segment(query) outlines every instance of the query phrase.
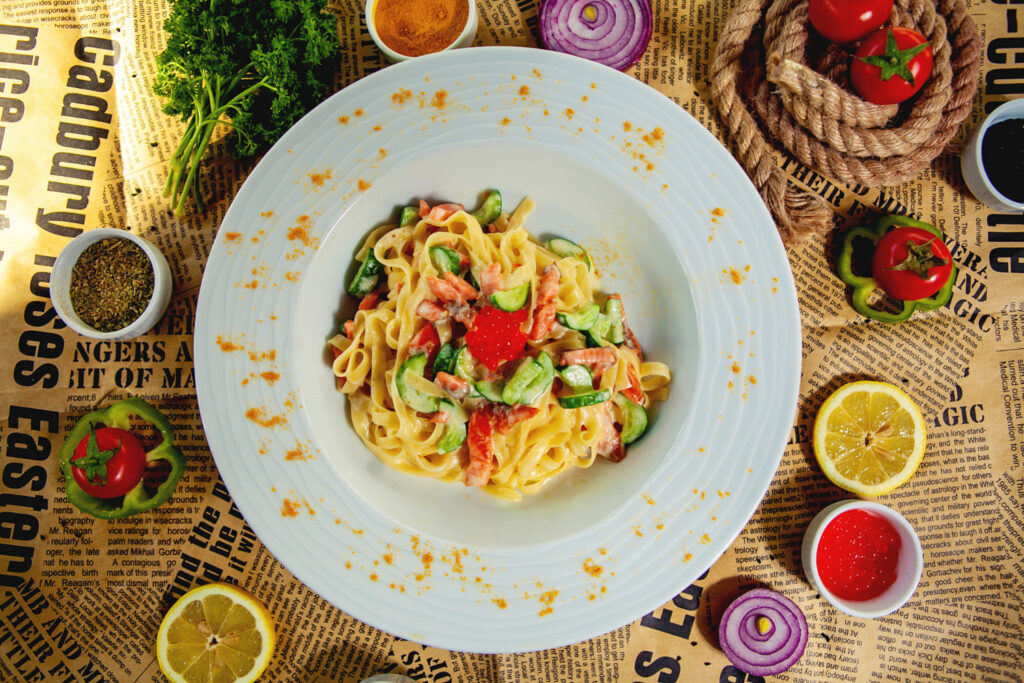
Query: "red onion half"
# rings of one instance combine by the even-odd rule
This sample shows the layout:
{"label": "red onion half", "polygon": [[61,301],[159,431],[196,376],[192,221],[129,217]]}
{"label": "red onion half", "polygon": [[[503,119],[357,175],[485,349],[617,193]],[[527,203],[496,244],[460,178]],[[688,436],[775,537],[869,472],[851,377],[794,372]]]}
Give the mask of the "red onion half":
{"label": "red onion half", "polygon": [[547,49],[563,52],[595,61],[619,70],[627,69],[640,59],[650,40],[653,28],[653,21],[649,0],[541,0],[538,16],[541,40]]}
{"label": "red onion half", "polygon": [[759,676],[774,675],[787,670],[801,658],[808,641],[809,634],[805,616],[796,604],[782,594],[758,587],[736,598],[725,611],[719,629],[719,638],[722,649],[730,661],[737,667],[748,674]]}

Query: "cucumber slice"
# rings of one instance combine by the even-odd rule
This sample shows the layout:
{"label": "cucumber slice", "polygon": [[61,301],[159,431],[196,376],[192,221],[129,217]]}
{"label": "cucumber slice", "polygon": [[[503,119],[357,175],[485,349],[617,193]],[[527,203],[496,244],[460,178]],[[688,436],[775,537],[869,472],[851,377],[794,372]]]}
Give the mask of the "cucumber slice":
{"label": "cucumber slice", "polygon": [[583,390],[593,390],[593,376],[590,370],[586,366],[580,365],[570,365],[558,368],[558,373],[563,382],[576,391]]}
{"label": "cucumber slice", "polygon": [[383,265],[376,259],[372,246],[368,251],[366,259],[362,263],[347,290],[350,295],[361,297],[365,296],[375,289],[379,281],[380,276],[383,272]]}
{"label": "cucumber slice", "polygon": [[540,366],[530,358],[524,358],[519,364],[514,373],[507,381],[501,393],[501,400],[505,403],[511,405],[517,403],[527,387],[541,374]]}
{"label": "cucumber slice", "polygon": [[487,400],[498,403],[502,402],[502,392],[503,386],[501,381],[497,380],[491,380],[489,381],[479,381],[474,384],[475,389]]}
{"label": "cucumber slice", "polygon": [[599,404],[607,401],[610,397],[610,390],[606,389],[601,390],[585,392],[558,398],[559,403],[562,408],[569,409],[576,409]]}
{"label": "cucumber slice", "polygon": [[570,329],[581,331],[589,330],[596,322],[600,314],[600,307],[595,303],[590,303],[585,306],[572,313],[560,312],[556,314],[556,318],[560,324]]}
{"label": "cucumber slice", "polygon": [[611,326],[606,336],[607,340],[614,344],[621,344],[625,342],[623,308],[621,300],[617,298],[610,298],[605,302],[604,313],[611,322]]}
{"label": "cucumber slice", "polygon": [[530,282],[525,282],[520,285],[509,289],[500,291],[491,295],[490,299],[494,306],[504,311],[517,311],[525,305],[530,292]]}
{"label": "cucumber slice", "polygon": [[446,343],[440,349],[433,365],[433,370],[435,375],[440,372],[446,372],[450,374],[454,374],[455,363],[459,350],[455,346],[450,343]]}
{"label": "cucumber slice", "polygon": [[419,220],[419,211],[418,207],[407,206],[403,208],[400,217],[399,227],[405,227],[417,223]]}
{"label": "cucumber slice", "polygon": [[449,247],[443,246],[433,246],[429,248],[429,255],[432,263],[442,277],[445,272],[452,272],[457,275],[461,269],[461,259],[458,253]]}
{"label": "cucumber slice", "polygon": [[547,248],[560,257],[574,257],[584,262],[589,270],[591,269],[591,262],[587,253],[581,246],[570,240],[563,238],[553,238],[547,242]]}
{"label": "cucumber slice", "polygon": [[599,314],[595,322],[586,332],[590,344],[594,346],[600,346],[602,342],[606,339],[612,325],[612,321],[604,314]]}
{"label": "cucumber slice", "polygon": [[496,190],[492,190],[486,198],[478,210],[470,215],[474,217],[482,227],[486,227],[500,216],[502,205],[502,200],[500,192]]}
{"label": "cucumber slice", "polygon": [[395,380],[400,399],[414,410],[424,413],[432,413],[437,411],[439,406],[439,398],[430,396],[408,386],[405,379],[406,373],[413,373],[423,376],[428,356],[424,353],[420,353],[407,359],[400,368]]}
{"label": "cucumber slice", "polygon": [[438,443],[438,453],[443,454],[454,450],[462,445],[467,435],[467,416],[459,404],[444,400],[440,400],[439,409],[448,414],[448,420],[441,438]]}
{"label": "cucumber slice", "polygon": [[468,348],[465,346],[457,350],[453,365],[453,369],[448,372],[468,381],[470,385],[470,390],[469,397],[478,397],[482,394],[476,389],[476,379],[474,371],[476,362]]}
{"label": "cucumber slice", "polygon": [[554,364],[550,355],[542,350],[533,363],[539,368],[540,373],[524,390],[522,394],[519,398],[518,403],[529,405],[534,404],[539,398],[550,390],[554,380],[555,372]]}
{"label": "cucumber slice", "polygon": [[622,414],[622,425],[621,440],[624,445],[634,442],[644,434],[648,423],[647,413],[644,407],[633,402],[620,393],[616,393],[613,399],[620,409]]}

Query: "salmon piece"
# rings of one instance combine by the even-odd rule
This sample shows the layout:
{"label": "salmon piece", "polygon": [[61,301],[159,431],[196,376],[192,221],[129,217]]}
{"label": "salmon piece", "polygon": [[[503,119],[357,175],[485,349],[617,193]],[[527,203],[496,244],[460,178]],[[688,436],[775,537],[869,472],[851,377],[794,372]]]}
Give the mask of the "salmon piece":
{"label": "salmon piece", "polygon": [[421,199],[419,202],[419,216],[421,219],[426,217],[430,211],[430,207],[428,203]]}
{"label": "salmon piece", "polygon": [[[622,309],[622,317],[623,331],[626,338],[626,346],[634,350],[637,354],[639,359],[643,362],[644,356],[642,348],[635,334],[627,324],[625,309],[623,304]],[[618,294],[613,294],[608,296],[609,299],[617,299],[621,302],[621,296]]]}
{"label": "salmon piece", "polygon": [[612,365],[618,360],[618,353],[614,347],[593,347],[595,348],[574,349],[563,352],[560,357],[560,365],[586,365],[590,366],[599,365]]}
{"label": "salmon piece", "polygon": [[478,298],[479,292],[463,278],[455,274],[450,271],[446,271],[444,275],[444,280],[453,286],[467,302]]}
{"label": "salmon piece", "polygon": [[496,292],[503,290],[503,281],[500,264],[496,263],[492,263],[481,271],[479,280],[480,288],[480,297],[486,299]]}
{"label": "salmon piece", "polygon": [[415,310],[417,315],[431,322],[436,322],[447,319],[451,314],[448,310],[432,301],[424,298],[417,306]]}
{"label": "salmon piece", "polygon": [[349,320],[344,323],[343,329],[344,335],[350,339],[354,339],[354,320]]}
{"label": "salmon piece", "polygon": [[538,413],[539,409],[535,407],[524,405],[511,406],[494,404],[490,409],[494,418],[495,427],[499,433],[503,435],[508,433],[514,425],[523,420],[532,417]]}
{"label": "salmon piece", "polygon": [[488,483],[494,466],[493,443],[493,429],[492,418],[487,410],[477,410],[472,413],[469,421],[467,438],[469,454],[469,461],[466,471],[465,485],[470,486],[483,486]]}
{"label": "salmon piece", "polygon": [[467,303],[460,297],[459,291],[446,280],[433,276],[427,275],[426,279],[428,287],[433,295],[443,304],[454,304],[458,305]]}
{"label": "salmon piece", "polygon": [[450,418],[448,413],[444,411],[439,411],[431,414],[428,418],[430,422],[438,424],[447,424]]}
{"label": "salmon piece", "polygon": [[[440,222],[444,221],[457,211],[464,210],[464,208],[461,204],[449,203],[437,205],[429,209],[426,218],[433,221]],[[421,207],[421,218],[422,216],[422,205]]]}
{"label": "salmon piece", "polygon": [[477,298],[479,294],[470,284],[460,277],[450,272],[446,272],[444,279],[433,276],[426,276],[428,287],[441,303],[447,306],[452,305],[464,306],[470,301]]}
{"label": "salmon piece", "polygon": [[363,297],[358,306],[358,310],[370,310],[376,307],[380,300],[380,295],[378,291],[375,290]]}
{"label": "salmon piece", "polygon": [[469,394],[470,386],[468,381],[464,379],[443,371],[436,373],[434,382],[457,400],[463,399]]}
{"label": "salmon piece", "polygon": [[615,428],[614,417],[610,402],[605,402],[599,414],[602,433],[601,439],[596,446],[598,455],[607,459],[612,462],[618,462],[625,458],[626,452],[625,448],[621,441],[620,432]]}
{"label": "salmon piece", "polygon": [[627,373],[627,377],[630,383],[630,386],[622,390],[622,394],[632,402],[640,405],[644,405],[645,396],[638,376],[632,365],[627,363],[626,367]]}
{"label": "salmon piece", "polygon": [[533,321],[529,335],[531,341],[540,341],[547,337],[555,321],[555,311],[560,273],[556,265],[550,264],[543,271],[537,289],[536,303],[533,314]]}

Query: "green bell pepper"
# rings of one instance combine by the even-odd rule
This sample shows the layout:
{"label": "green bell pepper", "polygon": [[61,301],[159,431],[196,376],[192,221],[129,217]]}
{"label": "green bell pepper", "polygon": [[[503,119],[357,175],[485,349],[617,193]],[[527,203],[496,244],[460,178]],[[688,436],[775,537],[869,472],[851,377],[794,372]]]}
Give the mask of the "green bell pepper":
{"label": "green bell pepper", "polygon": [[[83,416],[73,428],[59,452],[59,459],[69,500],[82,511],[102,519],[113,519],[127,516],[153,508],[167,501],[184,473],[186,464],[184,455],[173,444],[173,433],[170,424],[163,414],[146,402],[137,398],[129,398]],[[171,464],[170,473],[153,494],[149,495],[142,480],[130,491],[120,498],[106,499],[97,498],[88,494],[79,486],[74,477],[72,462],[75,450],[81,441],[89,436],[94,426],[99,425],[130,431],[130,418],[132,414],[150,423],[161,433],[162,441],[156,447],[146,453],[147,464],[161,459]]]}
{"label": "green bell pepper", "polygon": [[886,233],[895,228],[905,226],[921,228],[933,234],[940,240],[944,237],[941,231],[929,224],[905,216],[882,216],[872,228],[862,226],[854,227],[846,233],[838,258],[838,273],[841,280],[853,288],[852,301],[853,308],[863,316],[886,323],[898,323],[908,320],[916,310],[931,310],[947,304],[951,298],[953,286],[956,279],[957,271],[954,263],[948,279],[941,289],[931,296],[915,300],[903,301],[903,309],[898,312],[890,312],[876,309],[867,302],[878,285],[873,277],[856,275],[853,270],[854,239],[863,238],[870,240],[872,245],[876,245]]}

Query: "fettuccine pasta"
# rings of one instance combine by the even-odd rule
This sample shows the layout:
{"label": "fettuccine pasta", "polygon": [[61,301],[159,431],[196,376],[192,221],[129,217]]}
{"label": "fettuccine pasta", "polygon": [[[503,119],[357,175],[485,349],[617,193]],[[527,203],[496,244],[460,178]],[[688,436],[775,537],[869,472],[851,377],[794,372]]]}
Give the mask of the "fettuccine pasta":
{"label": "fettuccine pasta", "polygon": [[522,225],[534,205],[528,198],[510,215],[500,212],[500,194],[494,191],[474,214],[455,204],[406,208],[401,223],[372,230],[356,257],[361,264],[348,292],[361,299],[357,312],[328,343],[334,355],[333,370],[339,390],[347,396],[353,427],[367,447],[387,465],[408,473],[481,487],[487,492],[513,501],[535,492],[561,472],[591,466],[600,455],[615,462],[625,457],[626,446],[644,433],[650,401],[665,399],[671,375],[666,364],[644,360],[640,345],[628,326],[620,297],[603,295],[585,250],[567,240],[536,241]]}

